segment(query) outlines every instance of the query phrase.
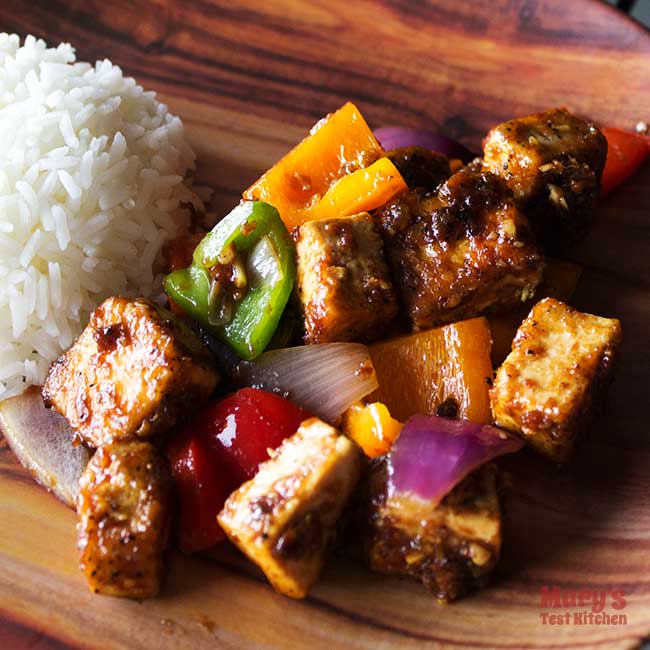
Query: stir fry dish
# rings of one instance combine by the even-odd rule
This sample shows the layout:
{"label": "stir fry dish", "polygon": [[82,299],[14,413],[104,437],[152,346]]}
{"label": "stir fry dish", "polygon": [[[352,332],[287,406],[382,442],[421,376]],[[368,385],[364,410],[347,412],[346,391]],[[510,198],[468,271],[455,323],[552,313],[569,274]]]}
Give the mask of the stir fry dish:
{"label": "stir fry dish", "polygon": [[32,422],[4,401],[0,419],[7,438],[30,446],[29,429],[38,425],[58,432],[57,471],[38,455],[39,474],[65,471],[56,494],[77,510],[81,570],[95,593],[141,599],[156,596],[163,583],[165,554],[170,545],[190,554],[231,542],[262,571],[275,590],[293,598],[305,598],[334,547],[353,544],[371,571],[417,579],[440,601],[452,601],[486,584],[500,557],[503,534],[499,458],[527,447],[554,464],[567,464],[585,436],[614,370],[622,339],[619,320],[580,312],[568,304],[581,268],[558,258],[589,231],[602,186],[607,192],[629,175],[613,152],[621,151],[620,136],[558,108],[504,122],[488,132],[479,158],[442,136],[392,127],[372,131],[355,105],[348,103],[316,124],[306,138],[242,193],[242,202],[208,231],[194,223],[167,245],[166,305],[141,297],[109,296],[93,312],[82,334],[50,367],[42,387],[43,407],[34,391],[14,399],[37,399]]}

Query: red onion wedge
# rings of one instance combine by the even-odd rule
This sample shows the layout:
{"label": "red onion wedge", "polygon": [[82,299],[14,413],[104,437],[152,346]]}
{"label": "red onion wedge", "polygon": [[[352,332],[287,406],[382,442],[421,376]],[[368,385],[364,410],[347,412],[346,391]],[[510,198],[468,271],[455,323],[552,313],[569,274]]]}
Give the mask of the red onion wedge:
{"label": "red onion wedge", "polygon": [[468,163],[477,156],[460,143],[443,135],[419,129],[395,126],[388,126],[375,129],[374,134],[386,151],[403,147],[414,146],[420,146],[443,154],[451,159],[456,158]]}
{"label": "red onion wedge", "polygon": [[243,361],[236,367],[233,377],[238,385],[259,388],[282,395],[309,412],[332,424],[336,423],[344,411],[378,387],[378,383],[367,346],[355,343],[324,343],[267,351],[251,362]]}
{"label": "red onion wedge", "polygon": [[74,509],[79,491],[79,478],[85,469],[91,453],[81,445],[73,446],[74,433],[64,418],[53,411],[45,408],[39,389],[34,387],[29,389],[20,395],[0,402],[0,428],[11,448],[22,464],[37,480],[67,505]]}
{"label": "red onion wedge", "polygon": [[387,457],[388,481],[388,496],[408,493],[427,501],[435,507],[457,484],[476,468],[501,455],[517,451],[523,447],[523,441],[514,435],[491,426],[479,424],[465,420],[459,420],[427,415],[416,415],[409,419]]}

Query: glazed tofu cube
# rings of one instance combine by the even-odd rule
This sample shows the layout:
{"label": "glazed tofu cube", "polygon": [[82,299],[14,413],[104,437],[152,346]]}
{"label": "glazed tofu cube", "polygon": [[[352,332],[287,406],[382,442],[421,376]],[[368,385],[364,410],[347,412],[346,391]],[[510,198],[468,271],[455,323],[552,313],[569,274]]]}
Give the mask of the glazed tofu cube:
{"label": "glazed tofu cube", "polygon": [[367,212],[352,216],[307,222],[300,227],[296,240],[298,291],[304,314],[306,343],[319,343],[341,341],[365,341],[374,339],[381,335],[385,327],[397,314],[397,303],[384,255],[383,243],[371,216]]}
{"label": "glazed tofu cube", "polygon": [[218,381],[218,374],[210,364],[209,353],[195,334],[166,311],[145,300],[114,297],[106,300],[94,311],[86,328],[70,349],[52,364],[43,388],[44,401],[66,418],[79,437],[92,448],[108,444],[116,440],[152,436],[173,426],[182,411],[189,411],[193,403],[206,399],[213,391]]}
{"label": "glazed tofu cube", "polygon": [[78,523],[78,547],[81,555],[80,566],[93,592],[107,595],[135,598],[152,597],[158,593],[163,573],[163,555],[168,537],[169,503],[169,480],[166,466],[154,447],[147,441],[117,443],[97,449],[80,480],[80,494],[77,505]]}
{"label": "glazed tofu cube", "polygon": [[414,331],[428,329],[437,325],[469,318],[515,305],[532,295],[542,276],[543,259],[527,220],[515,206],[510,189],[495,175],[462,170],[453,175],[441,188],[437,195],[412,190],[399,196],[376,213],[383,233],[389,262],[401,301],[408,311]]}
{"label": "glazed tofu cube", "polygon": [[514,340],[511,352],[497,372],[490,394],[493,416],[498,425],[521,434],[537,452],[554,461],[562,464],[569,459],[577,437],[587,426],[602,389],[606,386],[619,350],[622,336],[619,321],[582,313],[553,298],[546,298],[535,305],[520,327]]}
{"label": "glazed tofu cube", "polygon": [[593,218],[594,204],[598,195],[602,173],[607,153],[607,140],[594,125],[579,118],[562,109],[553,110],[509,121],[497,126],[489,133],[484,145],[483,168],[502,177],[513,192],[518,205],[528,216],[547,246],[557,249],[564,238],[576,239],[585,233]]}
{"label": "glazed tofu cube", "polygon": [[361,456],[357,446],[336,430],[316,418],[304,421],[297,433],[286,440],[270,459],[261,465],[257,475],[230,496],[218,518],[221,525],[232,542],[260,568],[277,591],[293,598],[303,598],[320,573],[327,548],[333,537],[335,525],[359,477]]}
{"label": "glazed tofu cube", "polygon": [[364,552],[369,567],[376,572],[393,575],[409,575],[419,580],[440,600],[446,602],[452,601],[485,584],[499,557],[501,544],[501,522],[497,486],[496,467],[491,463],[472,472],[446,496],[439,505],[434,506],[412,494],[390,494],[385,461],[372,468],[364,498],[366,527],[363,534]]}
{"label": "glazed tofu cube", "polygon": [[414,189],[418,188],[433,192],[437,190],[440,184],[447,180],[452,175],[449,159],[444,155],[419,146],[409,146],[388,151],[386,155],[394,164],[407,184],[409,188]]}

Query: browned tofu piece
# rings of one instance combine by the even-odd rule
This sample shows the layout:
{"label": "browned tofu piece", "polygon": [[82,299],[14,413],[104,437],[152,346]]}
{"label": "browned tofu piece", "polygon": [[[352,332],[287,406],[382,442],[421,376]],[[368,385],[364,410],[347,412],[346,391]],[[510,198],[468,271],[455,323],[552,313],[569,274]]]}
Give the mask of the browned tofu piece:
{"label": "browned tofu piece", "polygon": [[321,572],[326,551],[333,537],[335,526],[349,497],[359,478],[361,455],[356,445],[332,427],[315,418],[304,421],[297,433],[283,442],[270,459],[261,465],[257,475],[230,496],[218,518],[221,525],[232,542],[260,568],[277,591],[293,598],[304,597]]}
{"label": "browned tofu piece", "polygon": [[163,571],[163,554],[167,543],[169,512],[169,480],[166,466],[154,447],[148,442],[137,441],[117,443],[97,449],[80,480],[80,494],[77,506],[78,522],[78,547],[81,555],[80,566],[92,591],[106,595],[136,598],[152,597],[159,592]]}
{"label": "browned tofu piece", "polygon": [[372,218],[367,212],[352,216],[306,222],[299,229],[296,243],[298,291],[304,314],[306,343],[319,343],[341,341],[365,341],[374,339],[381,335],[385,327],[397,314],[397,303],[384,254],[383,243]]}
{"label": "browned tofu piece", "polygon": [[577,437],[587,426],[601,391],[610,377],[613,363],[617,357],[622,335],[619,321],[582,313],[553,298],[546,298],[536,304],[521,325],[513,342],[512,351],[498,370],[490,393],[493,416],[498,425],[523,435],[532,447],[541,454],[558,463],[566,462],[570,456]]}
{"label": "browned tofu piece", "polygon": [[371,570],[392,575],[409,575],[419,580],[441,601],[452,601],[485,584],[499,557],[501,544],[501,522],[497,486],[496,467],[492,464],[485,465],[469,475],[450,492],[437,507],[413,495],[408,494],[392,495],[388,491],[385,461],[373,466],[364,497],[366,526],[363,536],[365,557]]}
{"label": "browned tofu piece", "polygon": [[195,334],[166,311],[145,300],[113,297],[103,302],[93,313],[85,330],[69,350],[52,364],[43,388],[44,402],[63,415],[83,441],[93,447],[109,444],[115,440],[152,436],[173,426],[182,411],[188,412],[193,404],[207,398],[213,392],[219,376],[210,363],[209,353]]}
{"label": "browned tofu piece", "polygon": [[414,189],[419,188],[428,191],[436,191],[440,184],[447,180],[452,175],[449,159],[444,155],[419,146],[409,146],[388,151],[386,155],[394,164],[407,184],[409,188]]}
{"label": "browned tofu piece", "polygon": [[484,145],[483,168],[502,177],[513,192],[518,205],[530,219],[547,246],[553,249],[560,248],[564,239],[574,240],[584,234],[593,219],[594,205],[598,195],[607,152],[607,140],[594,125],[574,116],[563,108],[512,120],[495,127],[488,135]]}
{"label": "browned tofu piece", "polygon": [[511,192],[499,178],[491,174],[461,170],[450,178],[436,195],[411,190],[399,196],[376,213],[382,229],[391,270],[402,302],[408,311],[414,330],[427,329],[437,325],[473,317],[489,310],[494,311],[517,304],[531,296],[542,276],[543,260],[525,216],[515,207]]}
{"label": "browned tofu piece", "polygon": [[492,337],[491,359],[494,368],[499,367],[511,351],[512,343],[520,325],[536,302],[546,297],[552,297],[564,301],[570,300],[578,285],[582,271],[582,267],[576,264],[562,260],[551,258],[546,258],[543,279],[535,291],[536,296],[517,307],[504,313],[490,316],[488,320]]}

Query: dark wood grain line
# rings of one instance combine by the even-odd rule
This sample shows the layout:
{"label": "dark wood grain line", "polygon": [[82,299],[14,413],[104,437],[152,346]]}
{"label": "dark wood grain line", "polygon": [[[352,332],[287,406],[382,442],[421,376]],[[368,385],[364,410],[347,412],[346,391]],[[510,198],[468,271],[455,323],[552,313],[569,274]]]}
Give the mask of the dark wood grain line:
{"label": "dark wood grain line", "polygon": [[[356,624],[360,624],[365,627],[383,632],[417,641],[434,643],[445,642],[458,645],[453,639],[448,640],[434,635],[419,634],[405,628],[389,624],[336,605],[323,599],[318,598],[312,594],[304,600],[315,608],[337,616],[343,617]],[[217,566],[221,569],[246,580],[265,584],[266,580],[258,575],[254,575],[238,566],[213,557],[204,557],[200,559]],[[489,644],[472,644],[476,647],[493,647]]]}
{"label": "dark wood grain line", "polygon": [[0,612],[0,647],[4,650],[71,650],[72,646],[50,635],[44,631],[36,629],[30,626],[23,625],[7,611]]}
{"label": "dark wood grain line", "polygon": [[251,28],[251,24],[258,25],[265,30],[271,30],[279,38],[302,38],[312,40],[320,35],[314,31],[312,24],[293,20],[288,20],[286,16],[276,16],[262,9],[263,5],[255,7],[248,7],[226,2],[212,2],[208,0],[199,0],[190,7],[200,16],[210,16],[221,22],[234,22],[241,31]]}
{"label": "dark wood grain line", "polygon": [[[384,622],[340,606],[312,594],[307,597],[306,601],[317,608],[365,627],[416,641],[430,643],[443,643],[449,646],[460,647],[467,647],[468,641],[437,635],[429,635],[415,632],[411,630]],[[214,564],[221,569],[244,579],[259,583],[267,582],[261,576],[253,574],[237,566],[213,557],[202,557],[204,561]],[[584,642],[572,642],[571,647],[588,648],[613,642],[611,638],[595,639]],[[534,648],[546,647],[535,643],[529,644],[518,642],[510,644],[499,643],[499,648],[526,650]],[[569,581],[557,581],[553,583],[562,587],[576,590],[584,588],[584,584],[579,584]],[[471,640],[471,648],[494,648],[494,641],[482,642]],[[527,584],[539,588],[547,583],[543,581],[528,579]],[[619,636],[618,640],[638,639],[639,635]],[[557,645],[549,645],[548,648],[557,648]],[[391,578],[397,582],[399,579]]]}
{"label": "dark wood grain line", "polygon": [[[231,64],[225,67],[231,72],[249,77],[251,76],[263,82],[271,81],[296,87],[300,90],[306,90],[330,95],[332,99],[339,103],[345,102],[351,94],[351,89],[355,88],[355,95],[360,99],[356,101],[363,101],[376,106],[384,106],[389,103],[380,96],[359,92],[358,84],[362,83],[364,87],[373,84],[405,93],[409,91],[408,86],[389,78],[358,73],[351,71],[345,74],[346,86],[342,87],[320,83],[313,83],[304,78],[296,78],[289,74],[274,74],[260,68],[253,70]],[[219,41],[225,48],[234,48],[264,59],[291,64],[297,73],[307,62],[308,68],[330,75],[335,79],[341,76],[341,70],[335,66],[316,60],[305,61],[289,55],[258,47],[252,44],[233,40],[211,33],[208,38]],[[322,109],[309,102],[304,114],[314,121],[322,117]],[[189,58],[210,66],[210,59],[192,53]],[[169,48],[170,53],[180,56],[181,52],[173,48]],[[417,112],[413,114],[417,119],[424,116]]]}
{"label": "dark wood grain line", "polygon": [[[0,475],[4,476],[13,481],[26,485],[37,484],[27,469],[21,465],[11,450],[8,445],[0,449]],[[4,440],[2,434],[0,434],[0,440]]]}
{"label": "dark wood grain line", "polygon": [[[225,50],[251,54],[260,61],[266,60],[293,64],[293,74],[278,74],[258,66],[254,68],[236,65],[230,61],[215,62],[214,58],[189,50],[180,51],[170,42],[158,48],[159,53],[164,55],[164,66],[142,66],[137,59],[128,58],[128,74],[140,74],[153,81],[170,82],[194,92],[199,90],[212,97],[220,95],[259,104],[264,108],[269,99],[268,82],[279,83],[299,99],[305,97],[304,91],[328,95],[332,110],[354,93],[360,101],[380,107],[390,104],[379,95],[361,93],[359,84],[393,88],[396,92],[409,93],[408,86],[377,74],[375,77],[349,70],[343,76],[339,68],[316,59],[307,61],[275,51],[271,48],[262,48],[242,40],[232,40],[217,31],[207,31],[203,28],[193,24],[187,27],[193,34],[197,33],[212,44],[219,43]],[[95,13],[78,8],[70,12],[70,6],[58,0],[38,0],[35,4],[41,3],[54,18],[68,11],[72,18],[91,33],[108,37],[116,43],[129,49],[133,55],[147,51],[147,46],[143,46],[124,32],[111,28],[110,24],[98,20]],[[272,95],[274,107],[294,112],[300,109],[306,125],[322,116],[322,107],[311,102],[285,102],[281,96]],[[295,74],[304,68],[305,63],[333,79],[345,79],[346,85],[342,87],[310,82],[305,75]],[[187,61],[202,65],[200,73],[188,75]],[[237,78],[229,82],[220,75],[221,71],[232,73]],[[425,117],[419,112],[413,112],[412,117],[418,119]],[[251,87],[251,80],[259,84],[258,89]],[[212,77],[206,77],[205,71],[212,71]],[[242,11],[236,11],[233,15],[241,15]],[[246,84],[240,82],[244,79],[248,80]]]}

